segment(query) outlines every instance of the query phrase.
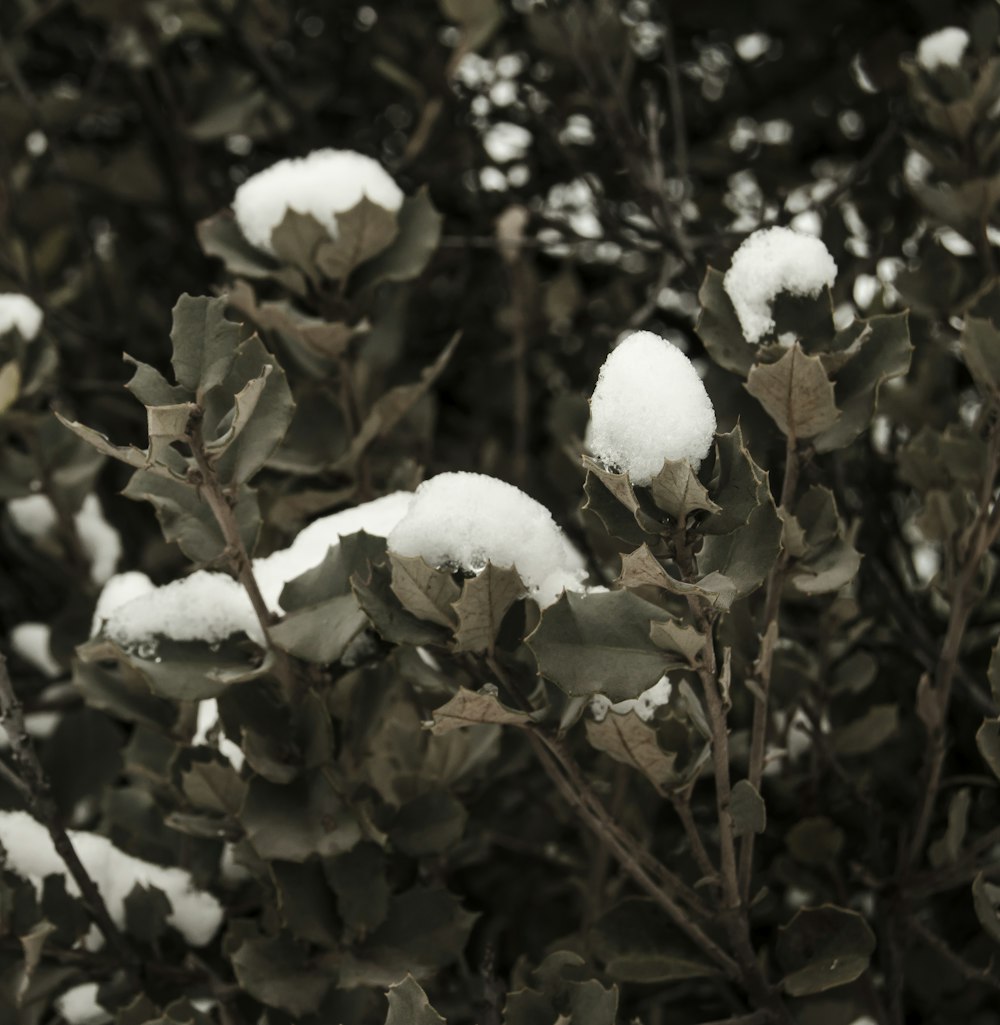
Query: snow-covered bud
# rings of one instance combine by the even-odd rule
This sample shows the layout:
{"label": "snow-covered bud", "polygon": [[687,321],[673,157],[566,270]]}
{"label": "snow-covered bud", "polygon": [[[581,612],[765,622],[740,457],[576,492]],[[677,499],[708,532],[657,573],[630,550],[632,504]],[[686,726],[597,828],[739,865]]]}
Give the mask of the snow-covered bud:
{"label": "snow-covered bud", "polygon": [[274,253],[271,237],[290,209],[315,218],[334,238],[337,234],[337,215],[353,208],[364,198],[392,212],[398,211],[405,197],[398,185],[376,160],[354,151],[327,148],[314,151],[304,157],[283,159],[249,178],[237,188],[233,202],[233,210],[242,233],[253,245],[267,252]]}
{"label": "snow-covered bud", "polygon": [[771,305],[782,291],[797,296],[816,297],[824,287],[833,286],[838,267],[820,238],[782,227],[771,227],[753,233],[737,249],[723,283],[735,310],[747,341],[757,343],[775,328]]}
{"label": "snow-covered bud", "polygon": [[716,417],[712,403],[694,366],[680,349],[653,333],[644,331],[630,334],[609,355],[602,367],[591,400],[591,419],[587,434],[587,443],[590,450],[607,465],[627,472],[634,484],[646,485],[658,474],[666,460],[687,460],[696,469],[710,449],[716,428]]}

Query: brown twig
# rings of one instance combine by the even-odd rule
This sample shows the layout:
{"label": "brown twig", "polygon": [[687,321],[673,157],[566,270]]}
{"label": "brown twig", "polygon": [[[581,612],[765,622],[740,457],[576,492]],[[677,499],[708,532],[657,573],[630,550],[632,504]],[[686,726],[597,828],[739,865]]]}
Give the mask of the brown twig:
{"label": "brown twig", "polygon": [[23,785],[19,789],[26,798],[31,811],[47,830],[56,851],[79,888],[84,905],[122,967],[131,973],[136,970],[136,957],[112,919],[102,896],[78,855],[62,823],[51,794],[48,781],[26,728],[22,706],[15,692],[7,667],[5,656],[0,652],[0,722],[8,735],[17,774]]}
{"label": "brown twig", "polygon": [[[779,636],[780,599],[788,561],[787,552],[783,550],[768,574],[765,592],[765,604],[759,652],[755,672],[757,687],[754,693],[754,700],[748,773],[748,781],[758,792],[761,786],[766,752],[767,730],[769,719],[769,696],[774,654]],[[790,516],[799,476],[799,455],[795,436],[790,432],[787,437],[784,473],[780,498],[780,508],[786,516]],[[748,900],[752,876],[755,835],[751,830],[741,840],[739,871],[739,886],[742,901]]]}
{"label": "brown twig", "polygon": [[234,573],[247,594],[274,661],[276,673],[288,697],[294,701],[301,694],[302,682],[289,655],[271,642],[269,633],[276,619],[267,606],[253,572],[252,561],[244,543],[235,512],[229,496],[221,487],[218,477],[207,456],[202,435],[200,410],[192,415],[188,430],[188,443],[197,468],[196,482],[217,523],[225,541],[227,554]]}

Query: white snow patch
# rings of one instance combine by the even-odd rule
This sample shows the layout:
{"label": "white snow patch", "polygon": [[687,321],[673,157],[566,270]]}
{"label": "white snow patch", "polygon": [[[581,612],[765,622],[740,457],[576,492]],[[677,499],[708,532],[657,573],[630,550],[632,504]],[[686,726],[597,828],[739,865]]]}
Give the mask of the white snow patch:
{"label": "white snow patch", "polygon": [[405,197],[398,185],[376,160],[353,151],[326,148],[314,151],[304,157],[283,159],[247,179],[235,192],[233,209],[240,228],[247,240],[264,251],[274,253],[270,237],[290,209],[312,216],[335,238],[337,231],[337,214],[353,209],[364,197],[389,211],[398,211]]}
{"label": "white snow patch", "polygon": [[610,354],[602,367],[590,402],[591,417],[586,440],[591,451],[608,465],[628,472],[633,483],[647,485],[662,468],[665,460],[686,460],[696,468],[709,451],[716,428],[716,417],[712,403],[694,366],[679,348],[651,332],[642,331],[629,335]]}
{"label": "white snow patch", "polygon": [[927,71],[932,72],[942,66],[958,67],[969,44],[969,35],[963,28],[953,26],[941,29],[924,37],[918,45],[916,53],[917,63]]}
{"label": "white snow patch", "polygon": [[10,633],[10,642],[11,650],[34,667],[45,676],[52,679],[61,675],[62,669],[52,656],[50,651],[51,629],[49,625],[41,622],[24,622],[14,627]]}
{"label": "white snow patch", "polygon": [[37,335],[41,327],[43,316],[42,311],[30,297],[17,293],[0,293],[0,335],[16,329],[25,341],[32,341]]}
{"label": "white snow patch", "polygon": [[781,292],[802,296],[817,296],[823,287],[833,285],[837,271],[834,260],[820,239],[778,226],[756,231],[744,241],[734,255],[731,265],[724,278],[724,287],[732,302],[747,340],[755,344],[773,330],[772,303]]}
{"label": "white snow patch", "polygon": [[[170,901],[172,910],[167,919],[193,946],[203,946],[211,940],[221,924],[223,912],[218,900],[209,893],[195,888],[190,873],[180,868],[159,866],[131,856],[114,846],[108,838],[90,832],[69,831],[69,836],[81,861],[103,896],[111,918],[120,929],[125,925],[125,899],[136,884],[160,889]],[[0,840],[6,853],[6,868],[33,883],[37,892],[41,893],[44,877],[54,874],[65,876],[67,891],[72,895],[79,895],[78,887],[57,853],[47,830],[27,813],[18,811],[0,811]]]}
{"label": "white snow patch", "polygon": [[498,122],[490,127],[483,136],[482,141],[485,149],[490,158],[498,164],[507,163],[523,159],[527,153],[532,140],[531,132],[519,125],[509,122]]}
{"label": "white snow patch", "polygon": [[150,578],[144,572],[130,571],[115,575],[108,579],[98,597],[92,620],[91,636],[96,635],[114,610],[137,598],[150,593],[156,589]]}
{"label": "white snow patch", "polygon": [[95,982],[87,982],[76,986],[66,991],[55,999],[54,1004],[61,1017],[70,1025],[101,1025],[112,1020],[112,1015],[97,1002],[99,984]]}
{"label": "white snow patch", "polygon": [[590,704],[590,709],[595,721],[602,722],[609,711],[622,716],[633,711],[644,723],[652,720],[657,709],[668,704],[672,691],[672,685],[667,676],[663,675],[654,685],[633,699],[627,699],[614,703],[604,695],[595,695]]}
{"label": "white snow patch", "polygon": [[420,556],[432,566],[455,568],[478,574],[488,562],[500,567],[514,567],[539,604],[545,607],[555,601],[564,589],[581,591],[586,573],[584,561],[554,521],[549,510],[514,486],[486,475],[464,472],[443,473],[420,485],[406,514],[388,536],[390,550],[402,556]]}
{"label": "white snow patch", "polygon": [[[121,539],[117,531],[105,520],[99,498],[92,494],[85,498],[80,509],[74,516],[75,526],[82,546],[90,562],[91,578],[95,584],[102,585],[112,576],[122,553]],[[56,509],[46,494],[36,494],[8,501],[7,510],[16,528],[27,537],[37,540],[45,538],[54,533],[58,520]]]}
{"label": "white snow patch", "polygon": [[738,56],[742,61],[750,63],[763,56],[771,47],[771,37],[763,32],[753,32],[737,37],[734,42],[734,48]]}
{"label": "white snow patch", "polygon": [[[226,758],[237,772],[241,769],[245,759],[241,747],[226,736],[220,720],[217,701],[213,699],[206,699],[199,702],[196,723],[196,731],[191,741],[192,745],[203,745],[216,748],[222,756]],[[210,738],[210,734],[214,734],[214,741]]]}
{"label": "white snow patch", "polygon": [[[257,618],[242,586],[224,573],[200,571],[155,589],[144,574],[124,574],[113,579],[100,597],[94,619],[96,631],[103,621],[105,634],[122,646],[165,637],[180,641],[199,640],[214,644],[242,631],[259,644],[264,640]],[[286,583],[319,564],[340,538],[363,530],[372,536],[387,536],[409,507],[413,493],[395,492],[370,502],[320,518],[302,530],[289,547],[253,561],[254,574],[265,602],[272,612],[281,613],[280,596]]]}

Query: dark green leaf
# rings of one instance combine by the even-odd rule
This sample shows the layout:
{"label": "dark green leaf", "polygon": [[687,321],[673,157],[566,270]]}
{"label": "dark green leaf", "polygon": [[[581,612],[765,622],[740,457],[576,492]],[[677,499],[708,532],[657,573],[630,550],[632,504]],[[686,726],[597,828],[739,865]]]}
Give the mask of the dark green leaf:
{"label": "dark green leaf", "polygon": [[757,349],[746,341],[737,315],[723,283],[724,274],[709,266],[698,295],[702,309],[695,329],[712,359],[720,366],[744,377],[748,374],[757,354]]}
{"label": "dark green leaf", "polygon": [[251,780],[244,806],[239,815],[248,840],[261,858],[302,862],[314,855],[326,857],[341,853],[353,847],[361,837],[360,827],[353,813],[345,804],[323,772],[313,772],[285,785],[277,785],[259,777]]}
{"label": "dark green leaf", "polygon": [[227,303],[226,298],[194,297],[184,293],[178,300],[173,310],[173,324],[170,335],[173,348],[171,361],[178,384],[200,398],[212,388],[222,383],[229,371],[242,335],[241,326],[226,319],[225,314]]}
{"label": "dark green leaf", "polygon": [[389,1008],[384,1025],[446,1025],[445,1020],[433,1010],[424,991],[411,975],[407,974],[403,980],[390,987],[387,992]]}
{"label": "dark green leaf", "polygon": [[655,683],[672,660],[650,638],[651,623],[668,620],[668,613],[627,590],[587,594],[564,592],[557,601],[542,612],[540,623],[526,640],[538,662],[539,672],[571,696],[604,693],[614,701],[636,697]]}
{"label": "dark green leaf", "polygon": [[786,974],[781,985],[789,995],[796,997],[818,993],[853,982],[866,970],[875,947],[875,936],[863,918],[855,912],[829,905],[814,909],[803,909],[797,912],[789,924],[780,929],[777,945],[778,960]]}
{"label": "dark green leaf", "polygon": [[730,812],[733,822],[733,834],[738,837],[765,832],[766,826],[766,810],[764,801],[760,794],[749,780],[741,779],[732,788],[730,804]]}
{"label": "dark green leaf", "polygon": [[595,954],[604,962],[608,975],[617,981],[649,984],[675,982],[680,980],[712,977],[718,972],[650,899],[633,897],[620,902],[597,922],[591,934]]}

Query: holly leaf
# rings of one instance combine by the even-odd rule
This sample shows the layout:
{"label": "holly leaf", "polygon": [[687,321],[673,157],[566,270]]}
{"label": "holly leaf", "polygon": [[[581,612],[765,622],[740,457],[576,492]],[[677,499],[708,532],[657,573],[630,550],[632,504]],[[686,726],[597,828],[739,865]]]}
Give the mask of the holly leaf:
{"label": "holly leaf", "polygon": [[806,355],[797,341],[775,363],[755,365],[750,371],[745,386],[748,392],[760,401],[765,410],[786,436],[792,439],[808,439],[828,430],[837,422],[840,412],[836,406],[834,388],[819,357]]}

